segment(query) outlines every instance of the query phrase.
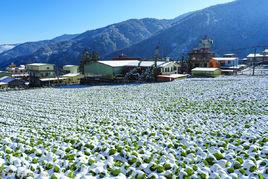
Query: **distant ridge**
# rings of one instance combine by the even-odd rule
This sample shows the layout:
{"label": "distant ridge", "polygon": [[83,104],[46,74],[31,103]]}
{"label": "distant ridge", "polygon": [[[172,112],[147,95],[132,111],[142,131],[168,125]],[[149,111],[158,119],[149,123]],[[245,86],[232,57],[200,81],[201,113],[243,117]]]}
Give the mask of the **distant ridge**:
{"label": "distant ridge", "polygon": [[268,13],[267,9],[268,5],[268,0],[238,0],[233,2],[210,7],[197,11],[184,14],[176,18],[169,20],[161,20],[149,18],[141,19],[132,19],[119,23],[110,25],[99,29],[87,31],[81,34],[69,35],[65,35],[49,40],[21,44],[12,49],[0,54],[0,68],[6,66],[12,62],[19,64],[34,62],[44,62],[53,63],[58,65],[73,64],[79,64],[81,54],[85,48],[91,49],[96,51],[101,55],[102,59],[110,59],[123,53],[133,57],[149,58],[153,56],[155,46],[160,45],[162,56],[168,56],[174,58],[178,58],[181,56],[186,56],[189,51],[198,45],[198,41],[205,35],[207,35],[214,40],[213,50],[219,55],[226,53],[235,53],[241,57],[245,57],[251,51],[247,49],[234,51],[230,50],[246,47],[268,44]]}

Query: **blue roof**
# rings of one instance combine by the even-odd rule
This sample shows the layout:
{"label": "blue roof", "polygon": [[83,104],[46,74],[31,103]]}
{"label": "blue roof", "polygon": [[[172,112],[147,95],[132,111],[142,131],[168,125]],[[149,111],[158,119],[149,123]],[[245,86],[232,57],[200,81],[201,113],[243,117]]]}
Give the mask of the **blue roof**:
{"label": "blue roof", "polygon": [[0,77],[0,82],[5,83],[9,83],[17,79],[9,77],[2,77],[1,79]]}

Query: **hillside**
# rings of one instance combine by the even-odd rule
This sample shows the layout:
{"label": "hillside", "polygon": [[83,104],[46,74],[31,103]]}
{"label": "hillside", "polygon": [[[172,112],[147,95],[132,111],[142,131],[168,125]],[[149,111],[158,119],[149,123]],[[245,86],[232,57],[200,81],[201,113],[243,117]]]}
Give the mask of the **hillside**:
{"label": "hillside", "polygon": [[205,35],[210,36],[214,41],[214,50],[218,56],[227,53],[235,53],[241,57],[245,57],[251,50],[234,50],[236,49],[260,45],[261,46],[268,45],[268,12],[265,7],[268,7],[268,1],[264,0],[239,0],[227,4],[219,5],[207,8],[201,11],[194,12],[168,29],[148,39],[133,46],[113,53],[105,57],[110,58],[119,54],[124,53],[133,56],[148,58],[152,56],[156,45],[160,45],[162,55],[177,58],[187,52],[198,45],[198,41]]}
{"label": "hillside", "polygon": [[0,67],[3,67],[7,65],[12,62],[19,64],[23,63],[36,62],[46,62],[53,63],[61,65],[66,64],[78,64],[81,54],[85,48],[92,49],[98,52],[103,56],[115,51],[125,48],[142,41],[150,37],[160,31],[170,27],[174,21],[170,20],[160,20],[147,18],[145,19],[139,19],[141,20],[133,19],[115,24],[102,28],[94,30],[87,31],[81,34],[73,36],[72,35],[70,39],[66,39],[66,35],[51,40],[35,42],[25,43],[15,48],[7,53],[0,54]]}
{"label": "hillside", "polygon": [[17,45],[9,44],[2,44],[4,45],[0,45],[0,54],[9,50],[10,50],[16,46]]}
{"label": "hillside", "polygon": [[145,19],[132,19],[102,28],[94,30],[87,31],[81,34],[71,35],[64,35],[51,40],[35,42],[28,42],[17,46],[10,50],[0,54],[0,69],[13,62],[17,64],[23,64],[33,62],[44,62],[53,63],[58,65],[73,64],[79,64],[81,54],[85,48],[97,51],[103,59],[110,59],[123,53],[129,56],[148,58],[152,57],[156,46],[160,45],[161,51],[161,55],[176,58],[186,55],[192,48],[197,47],[199,40],[206,34],[214,40],[214,45],[213,49],[217,55],[221,55],[225,53],[235,53],[241,57],[245,57],[253,49],[236,50],[242,48],[256,46],[268,46],[268,11],[265,10],[268,5],[268,1],[264,0],[238,0],[233,2],[214,6],[201,10],[185,14],[170,20],[160,20],[147,18]]}

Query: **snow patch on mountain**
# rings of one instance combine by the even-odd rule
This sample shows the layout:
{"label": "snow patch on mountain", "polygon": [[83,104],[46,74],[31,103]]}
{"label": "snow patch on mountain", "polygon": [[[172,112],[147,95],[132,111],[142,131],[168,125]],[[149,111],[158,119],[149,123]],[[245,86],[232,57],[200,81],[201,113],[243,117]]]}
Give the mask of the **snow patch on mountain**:
{"label": "snow patch on mountain", "polygon": [[8,44],[2,44],[4,45],[0,45],[0,53],[2,53],[9,50],[13,49],[16,45]]}

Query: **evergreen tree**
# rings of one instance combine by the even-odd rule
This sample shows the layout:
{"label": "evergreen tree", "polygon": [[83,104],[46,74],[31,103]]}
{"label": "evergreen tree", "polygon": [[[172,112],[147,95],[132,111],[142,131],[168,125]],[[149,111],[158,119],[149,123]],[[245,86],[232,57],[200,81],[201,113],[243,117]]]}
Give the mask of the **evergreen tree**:
{"label": "evergreen tree", "polygon": [[80,71],[83,75],[84,73],[84,65],[88,64],[89,63],[91,58],[92,58],[91,55],[87,49],[85,49],[81,58],[80,65]]}
{"label": "evergreen tree", "polygon": [[99,61],[99,56],[97,52],[93,51],[91,57],[91,61],[95,62],[98,61]]}

